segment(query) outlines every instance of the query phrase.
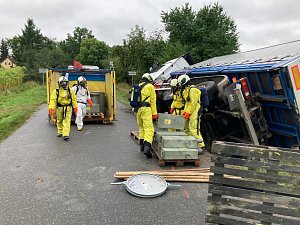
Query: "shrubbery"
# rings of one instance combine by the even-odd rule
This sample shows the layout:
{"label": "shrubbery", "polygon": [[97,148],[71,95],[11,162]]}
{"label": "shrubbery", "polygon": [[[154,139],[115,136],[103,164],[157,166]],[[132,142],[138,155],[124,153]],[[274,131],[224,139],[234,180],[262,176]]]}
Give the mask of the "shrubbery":
{"label": "shrubbery", "polygon": [[22,83],[23,79],[26,74],[27,71],[25,67],[18,67],[14,68],[6,69],[0,68],[0,91],[2,91],[13,87],[18,86]]}

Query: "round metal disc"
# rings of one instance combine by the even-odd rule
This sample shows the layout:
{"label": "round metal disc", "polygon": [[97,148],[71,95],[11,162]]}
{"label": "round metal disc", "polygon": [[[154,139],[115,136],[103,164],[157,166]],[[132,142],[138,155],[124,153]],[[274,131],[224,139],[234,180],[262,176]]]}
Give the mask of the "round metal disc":
{"label": "round metal disc", "polygon": [[156,197],[164,193],[166,190],[168,186],[166,181],[161,177],[157,175],[151,174],[138,174],[128,178],[126,182],[126,188],[128,192],[136,196],[145,198],[148,197]]}

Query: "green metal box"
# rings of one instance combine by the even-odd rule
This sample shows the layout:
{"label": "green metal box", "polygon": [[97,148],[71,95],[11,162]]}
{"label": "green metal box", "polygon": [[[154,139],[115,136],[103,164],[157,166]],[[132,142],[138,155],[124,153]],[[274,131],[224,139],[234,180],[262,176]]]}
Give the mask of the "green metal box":
{"label": "green metal box", "polygon": [[161,141],[161,147],[166,148],[197,148],[197,140],[195,137],[189,136],[162,136]]}
{"label": "green metal box", "polygon": [[185,132],[177,131],[172,132],[168,131],[157,131],[155,135],[154,140],[155,140],[159,142],[161,142],[162,137],[165,136],[187,136],[187,134]]}
{"label": "green metal box", "polygon": [[157,127],[159,128],[170,129],[174,129],[183,130],[185,125],[185,120],[182,115],[178,115],[166,114],[160,113],[158,114],[158,118]]}
{"label": "green metal box", "polygon": [[178,148],[162,148],[160,152],[161,157],[166,160],[172,160],[189,159],[198,159],[198,150],[196,149]]}

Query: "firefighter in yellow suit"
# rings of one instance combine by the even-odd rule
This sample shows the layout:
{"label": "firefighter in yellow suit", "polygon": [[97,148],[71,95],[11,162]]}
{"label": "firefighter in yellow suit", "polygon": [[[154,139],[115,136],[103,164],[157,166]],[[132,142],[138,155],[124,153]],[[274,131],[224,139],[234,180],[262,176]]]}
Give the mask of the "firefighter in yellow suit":
{"label": "firefighter in yellow suit", "polygon": [[71,123],[72,111],[72,105],[74,110],[75,114],[77,114],[78,108],[77,99],[76,101],[76,96],[73,90],[69,88],[68,84],[68,80],[65,76],[61,76],[58,81],[58,89],[54,90],[51,95],[50,99],[49,108],[49,112],[50,116],[53,116],[56,108],[57,123],[58,137],[63,137],[64,140],[67,141],[69,140],[70,127]]}
{"label": "firefighter in yellow suit", "polygon": [[198,139],[198,146],[199,154],[203,153],[203,149],[202,149],[205,145],[203,139],[203,138],[200,132],[200,120],[199,111],[201,103],[200,100],[201,95],[201,91],[197,88],[190,84],[190,79],[188,75],[185,74],[178,77],[178,81],[180,88],[181,86],[182,94],[183,98],[185,102],[185,104],[182,116],[186,119],[185,127],[185,131],[188,135],[193,136]]}
{"label": "firefighter in yellow suit", "polygon": [[152,158],[151,149],[151,145],[153,140],[154,134],[154,130],[153,119],[157,119],[156,99],[156,95],[154,87],[152,83],[153,81],[151,76],[147,73],[145,73],[142,77],[141,83],[138,85],[142,87],[141,94],[141,98],[139,102],[139,105],[137,113],[137,122],[139,129],[139,136],[141,148],[140,148],[148,158]]}
{"label": "firefighter in yellow suit", "polygon": [[178,81],[176,78],[171,80],[170,84],[173,94],[173,101],[170,108],[170,114],[177,115],[182,115],[184,107],[184,101],[181,95],[181,92],[178,86]]}

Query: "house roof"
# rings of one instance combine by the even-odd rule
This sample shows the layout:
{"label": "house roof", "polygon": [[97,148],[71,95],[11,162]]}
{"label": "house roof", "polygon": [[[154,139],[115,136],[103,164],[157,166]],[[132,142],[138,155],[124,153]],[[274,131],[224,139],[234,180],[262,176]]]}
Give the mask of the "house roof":
{"label": "house roof", "polygon": [[3,59],[0,63],[4,62],[7,58],[8,59],[12,62],[15,63],[13,59],[9,56],[7,56],[7,57]]}

